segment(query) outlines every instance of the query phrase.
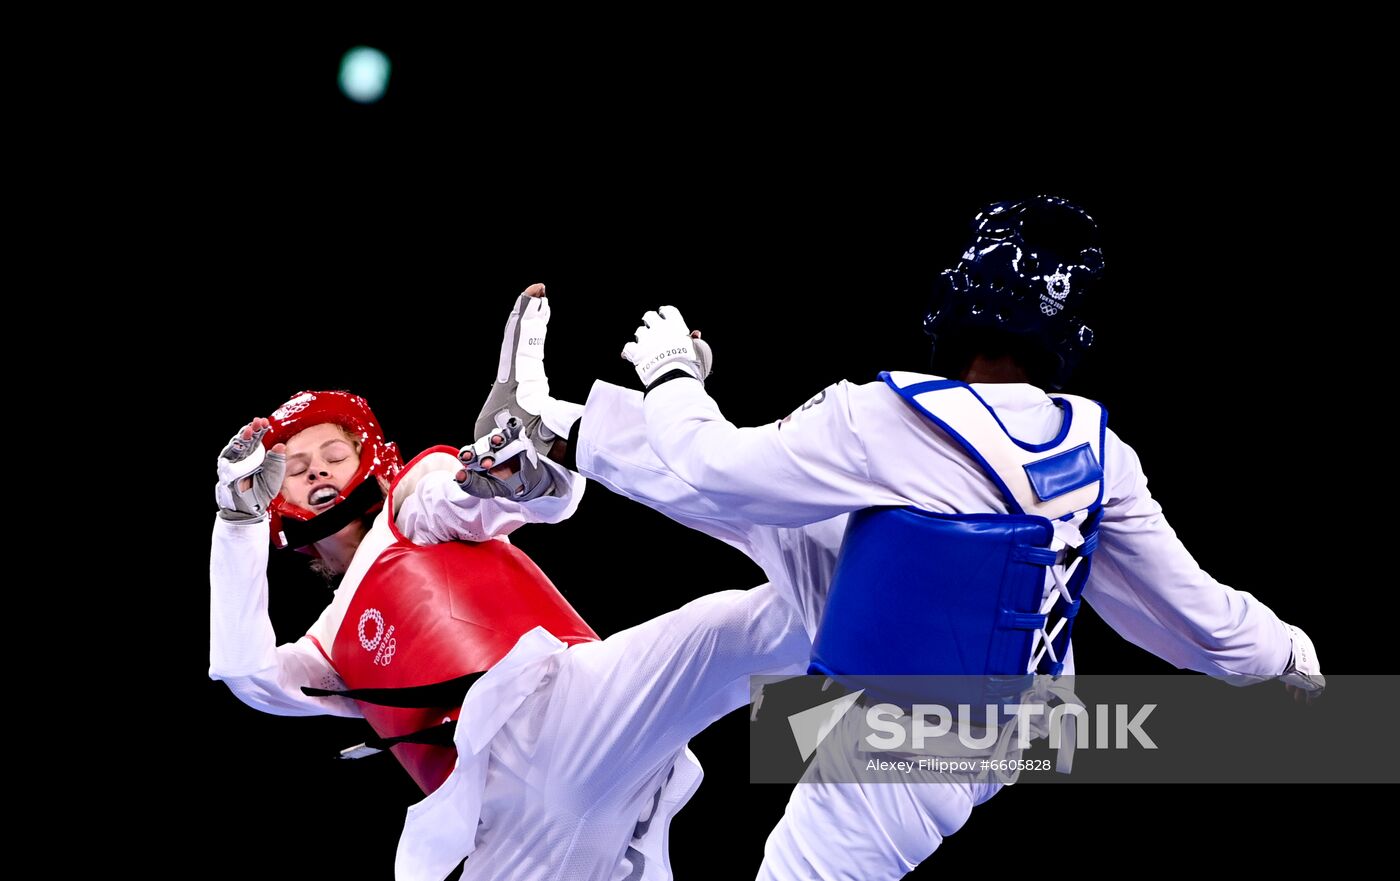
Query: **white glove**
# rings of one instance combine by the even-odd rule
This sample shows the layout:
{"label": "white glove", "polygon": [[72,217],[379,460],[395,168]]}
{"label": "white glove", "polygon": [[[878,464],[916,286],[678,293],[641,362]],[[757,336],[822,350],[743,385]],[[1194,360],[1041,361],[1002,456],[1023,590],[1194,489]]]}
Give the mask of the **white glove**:
{"label": "white glove", "polygon": [[662,377],[674,370],[679,370],[703,382],[711,371],[712,355],[709,345],[692,334],[678,310],[669,305],[646,313],[635,333],[635,342],[626,343],[621,356],[633,364],[644,387],[649,390]]}
{"label": "white glove", "polygon": [[1285,670],[1279,677],[1285,685],[1299,690],[1308,701],[1321,695],[1326,685],[1325,680],[1320,671],[1320,667],[1315,647],[1306,633],[1296,626],[1284,624],[1292,642],[1292,654],[1288,665]]}
{"label": "white glove", "polygon": [[220,508],[219,517],[232,521],[248,521],[262,519],[266,514],[269,505],[279,492],[285,471],[285,452],[266,452],[260,440],[269,429],[265,424],[256,429],[250,424],[239,430],[220,454],[217,465],[216,502]]}

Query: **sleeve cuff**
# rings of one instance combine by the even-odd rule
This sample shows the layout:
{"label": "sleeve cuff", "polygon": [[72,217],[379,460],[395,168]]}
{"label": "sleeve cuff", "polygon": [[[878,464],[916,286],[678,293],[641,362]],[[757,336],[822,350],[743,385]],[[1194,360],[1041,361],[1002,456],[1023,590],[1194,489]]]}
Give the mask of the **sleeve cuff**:
{"label": "sleeve cuff", "polygon": [[253,544],[271,542],[269,517],[264,516],[256,519],[244,521],[232,521],[216,515],[215,522],[215,534],[231,541]]}
{"label": "sleeve cuff", "polygon": [[645,394],[650,394],[652,390],[666,383],[679,379],[690,379],[700,382],[693,374],[683,369],[675,368],[662,375],[646,387]]}

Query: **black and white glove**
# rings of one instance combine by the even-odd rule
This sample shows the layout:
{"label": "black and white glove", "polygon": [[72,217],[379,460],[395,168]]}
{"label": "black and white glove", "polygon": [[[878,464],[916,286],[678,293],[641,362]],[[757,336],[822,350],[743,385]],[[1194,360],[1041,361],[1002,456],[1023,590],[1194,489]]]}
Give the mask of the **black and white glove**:
{"label": "black and white glove", "polygon": [[533,284],[519,295],[505,325],[495,382],[476,420],[474,432],[478,439],[458,451],[465,468],[458,478],[466,492],[481,497],[508,497],[522,502],[548,493],[553,487],[552,474],[540,459],[549,456],[556,442],[566,438],[584,407],[552,397],[544,364],[544,346],[551,312],[543,284]]}
{"label": "black and white glove", "polygon": [[503,497],[518,501],[529,501],[549,493],[554,488],[554,475],[543,462],[539,451],[525,432],[523,423],[503,410],[500,414],[501,423],[498,428],[469,445],[460,448],[458,457],[465,468],[457,474],[457,481],[468,494],[483,498]]}
{"label": "black and white glove", "polygon": [[261,439],[269,429],[264,420],[259,419],[239,430],[220,454],[217,465],[218,479],[215,490],[220,518],[240,523],[264,518],[270,504],[280,491],[285,471],[286,459],[283,451],[269,452],[264,450]]}
{"label": "black and white glove", "polygon": [[635,341],[626,343],[621,356],[633,364],[645,389],[649,390],[663,381],[685,375],[704,381],[711,371],[712,353],[708,344],[701,339],[698,332],[692,333],[677,309],[668,305],[644,314],[641,325],[635,330]]}
{"label": "black and white glove", "polygon": [[524,433],[541,455],[548,455],[554,442],[567,436],[583,410],[583,406],[552,397],[544,364],[544,349],[551,309],[543,284],[533,284],[519,295],[506,324],[499,358],[497,375],[491,391],[476,420],[474,434],[480,439],[504,427],[502,412],[521,421]]}
{"label": "black and white glove", "polygon": [[1292,646],[1292,654],[1288,665],[1279,678],[1295,695],[1295,699],[1311,701],[1322,695],[1326,685],[1325,679],[1321,673],[1316,650],[1310,638],[1300,628],[1285,623],[1285,627],[1289,634]]}

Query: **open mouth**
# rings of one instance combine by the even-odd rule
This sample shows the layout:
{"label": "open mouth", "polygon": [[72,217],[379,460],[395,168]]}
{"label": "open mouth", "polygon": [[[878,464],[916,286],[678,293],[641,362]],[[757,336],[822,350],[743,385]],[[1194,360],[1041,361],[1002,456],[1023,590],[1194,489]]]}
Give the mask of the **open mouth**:
{"label": "open mouth", "polygon": [[339,492],[337,488],[330,485],[315,488],[308,497],[309,504],[313,507],[318,507],[329,504],[335,500]]}

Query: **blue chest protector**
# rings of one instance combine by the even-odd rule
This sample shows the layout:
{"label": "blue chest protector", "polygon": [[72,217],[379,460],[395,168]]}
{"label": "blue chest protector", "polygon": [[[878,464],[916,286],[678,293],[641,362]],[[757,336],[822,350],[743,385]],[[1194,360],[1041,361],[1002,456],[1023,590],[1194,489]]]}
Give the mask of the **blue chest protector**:
{"label": "blue chest protector", "polygon": [[1013,700],[1037,672],[1057,676],[1062,672],[1071,630],[1096,543],[1103,493],[1103,446],[1107,415],[1098,403],[1074,396],[1053,396],[1064,417],[1058,436],[1043,444],[1026,444],[1010,436],[989,406],[965,383],[917,374],[883,372],[880,377],[912,406],[959,443],[999,489],[1012,513],[937,514],[910,508],[871,508],[851,515],[815,643],[810,671],[849,681],[868,676],[931,674],[978,677],[981,684],[970,702]]}

